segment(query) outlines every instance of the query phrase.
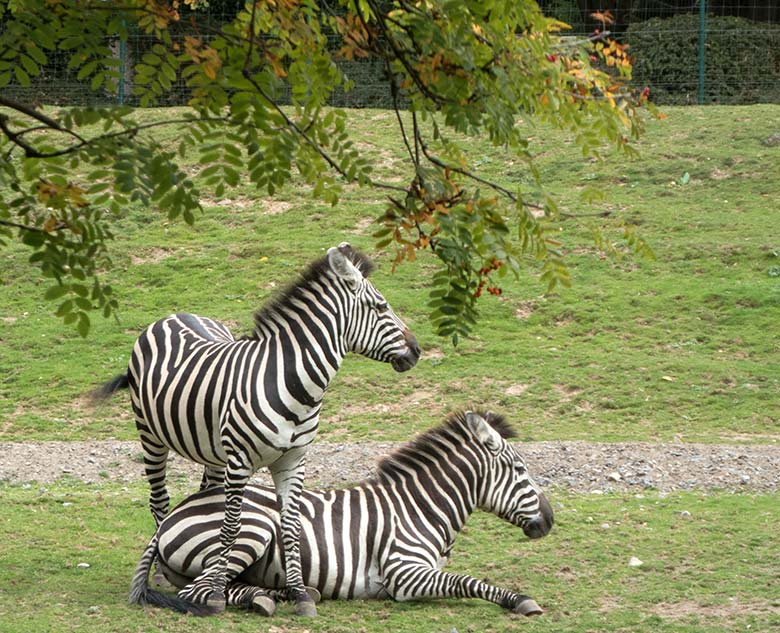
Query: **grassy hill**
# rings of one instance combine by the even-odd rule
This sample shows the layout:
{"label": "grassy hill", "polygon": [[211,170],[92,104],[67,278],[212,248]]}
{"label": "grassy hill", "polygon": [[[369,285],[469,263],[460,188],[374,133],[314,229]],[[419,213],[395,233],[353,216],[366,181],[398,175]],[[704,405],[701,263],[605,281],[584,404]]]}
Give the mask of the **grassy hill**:
{"label": "grassy hill", "polygon": [[[666,119],[651,122],[637,160],[583,160],[576,149],[547,129],[529,129],[541,174],[567,213],[613,212],[609,219],[592,219],[623,250],[618,224],[634,222],[655,251],[655,260],[602,256],[595,247],[587,222],[561,221],[561,239],[572,270],[573,288],[546,295],[530,259],[526,275],[505,283],[503,296],[481,298],[481,322],[473,337],[455,348],[432,333],[425,306],[432,259],[426,254],[392,272],[390,253],[379,253],[374,282],[417,335],[425,352],[417,368],[406,374],[354,355],[348,357],[327,395],[322,417],[321,440],[405,439],[437,422],[446,411],[470,405],[499,409],[520,425],[522,439],[671,440],[718,442],[773,442],[780,438],[780,360],[775,333],[780,317],[780,149],[762,142],[780,130],[780,106],[666,109]],[[318,203],[303,186],[291,185],[272,198],[245,185],[225,199],[203,198],[206,211],[193,227],[159,217],[153,209],[129,208],[116,225],[112,270],[105,273],[121,303],[119,323],[94,317],[90,337],[81,339],[52,315],[55,306],[42,299],[47,284],[26,263],[27,251],[11,245],[0,252],[0,436],[1,440],[135,438],[127,395],[119,396],[95,412],[86,406],[85,392],[124,371],[136,335],[150,322],[180,309],[226,321],[237,334],[250,331],[253,311],[326,248],[345,240],[373,254],[372,220],[385,206],[381,192],[349,188],[336,208]],[[392,115],[383,111],[362,110],[350,112],[350,125],[383,178],[399,180],[406,173]],[[532,182],[525,169],[485,143],[473,146],[482,173],[508,186]],[[580,201],[580,192],[593,185],[608,188],[607,200],[588,206]],[[172,116],[171,110],[138,111],[145,118]],[[176,141],[158,130],[161,145]]]}

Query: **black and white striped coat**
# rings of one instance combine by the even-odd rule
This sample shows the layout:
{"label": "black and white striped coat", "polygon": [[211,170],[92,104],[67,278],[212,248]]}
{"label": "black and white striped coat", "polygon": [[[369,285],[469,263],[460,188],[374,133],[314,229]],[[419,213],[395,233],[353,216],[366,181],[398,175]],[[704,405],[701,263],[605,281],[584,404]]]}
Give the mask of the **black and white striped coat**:
{"label": "black and white striped coat", "polygon": [[213,320],[189,314],[176,314],[152,324],[136,341],[127,374],[104,386],[105,396],[121,387],[129,387],[137,426],[141,438],[146,475],[151,485],[150,507],[158,525],[167,514],[169,502],[165,479],[167,457],[171,450],[205,466],[202,488],[224,484],[226,500],[219,533],[221,552],[180,595],[183,599],[205,604],[218,611],[225,607],[226,564],[241,523],[240,511],[243,490],[251,475],[262,466],[268,466],[282,505],[282,543],[287,555],[287,585],[301,604],[301,613],[317,613],[304,590],[298,560],[298,501],[304,478],[305,451],[316,435],[323,396],[346,354],[351,351],[390,364],[399,372],[413,368],[420,354],[416,340],[365,276],[372,267],[368,259],[345,244],[329,249],[325,257],[309,266],[297,283],[257,314],[254,336],[236,341],[225,326]]}
{"label": "black and white striped coat", "polygon": [[[470,576],[451,574],[441,570],[461,527],[476,508],[487,510],[520,527],[530,539],[545,536],[554,524],[550,505],[531,479],[515,446],[505,440],[513,434],[502,416],[467,412],[451,416],[444,424],[424,434],[383,461],[374,477],[353,488],[317,492],[304,489],[301,501],[301,559],[304,582],[328,599],[375,598],[411,599],[445,597],[471,597],[484,599],[524,614],[541,612],[535,602],[527,596],[494,586]],[[160,593],[147,588],[148,558],[158,551],[162,571],[175,585],[184,586],[219,552],[218,534],[224,496],[218,487],[193,495],[180,504],[160,526],[136,572],[132,590],[142,601],[187,611],[187,604],[168,604]],[[280,544],[280,513],[272,488],[249,485],[244,498],[243,523],[229,566],[228,604],[250,606],[267,613],[273,611],[274,590],[285,586],[284,556]]]}

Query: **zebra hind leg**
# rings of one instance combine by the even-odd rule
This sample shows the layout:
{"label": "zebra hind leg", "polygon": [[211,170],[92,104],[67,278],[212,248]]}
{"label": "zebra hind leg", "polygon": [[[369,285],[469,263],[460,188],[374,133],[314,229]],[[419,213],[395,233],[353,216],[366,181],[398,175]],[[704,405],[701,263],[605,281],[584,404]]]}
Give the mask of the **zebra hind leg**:
{"label": "zebra hind leg", "polygon": [[166,484],[166,472],[169,449],[150,437],[143,422],[137,421],[137,426],[141,436],[143,459],[145,474],[150,486],[150,494],[149,503],[151,512],[154,518],[156,527],[158,527],[169,511],[170,499]]}

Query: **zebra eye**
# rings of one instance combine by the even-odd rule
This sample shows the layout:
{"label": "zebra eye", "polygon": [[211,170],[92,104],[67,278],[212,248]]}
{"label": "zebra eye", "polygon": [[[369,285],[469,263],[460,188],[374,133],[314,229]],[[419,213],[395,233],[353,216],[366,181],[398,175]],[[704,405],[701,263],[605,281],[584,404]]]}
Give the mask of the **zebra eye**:
{"label": "zebra eye", "polygon": [[523,464],[517,463],[513,466],[515,470],[518,475],[522,475],[525,474],[526,470],[525,466]]}
{"label": "zebra eye", "polygon": [[389,306],[387,302],[381,302],[376,305],[376,308],[377,312],[381,314],[385,313],[389,310]]}

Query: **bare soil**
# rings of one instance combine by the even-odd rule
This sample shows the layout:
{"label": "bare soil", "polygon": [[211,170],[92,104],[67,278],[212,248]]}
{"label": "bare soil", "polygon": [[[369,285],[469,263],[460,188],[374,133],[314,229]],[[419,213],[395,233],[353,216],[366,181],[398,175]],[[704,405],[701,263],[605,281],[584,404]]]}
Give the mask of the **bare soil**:
{"label": "bare soil", "polygon": [[[718,489],[747,492],[780,491],[780,445],[735,445],[559,442],[533,442],[520,445],[530,472],[543,487],[558,487],[580,493],[639,491],[653,489],[664,492],[697,489]],[[0,481],[51,483],[63,478],[75,479],[86,483],[144,481],[139,442],[99,441],[94,442],[40,442],[32,443],[0,442]],[[307,485],[311,487],[337,487],[359,482],[372,474],[379,459],[396,449],[401,444],[390,442],[329,443],[316,441],[307,457]],[[175,456],[169,464],[172,480],[196,487],[200,480],[200,466]],[[254,481],[270,483],[266,471],[259,471]]]}

